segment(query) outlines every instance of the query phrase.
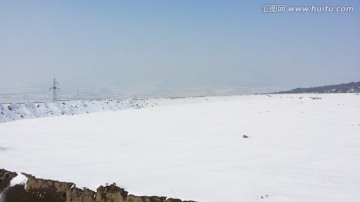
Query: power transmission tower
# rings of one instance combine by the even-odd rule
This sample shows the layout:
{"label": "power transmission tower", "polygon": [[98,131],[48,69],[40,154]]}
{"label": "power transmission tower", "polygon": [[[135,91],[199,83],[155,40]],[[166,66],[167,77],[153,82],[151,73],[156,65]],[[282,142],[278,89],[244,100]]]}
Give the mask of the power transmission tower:
{"label": "power transmission tower", "polygon": [[53,87],[50,88],[50,90],[53,90],[53,102],[57,101],[57,91],[60,91],[59,84],[60,83],[56,82],[56,78],[54,78],[53,81]]}

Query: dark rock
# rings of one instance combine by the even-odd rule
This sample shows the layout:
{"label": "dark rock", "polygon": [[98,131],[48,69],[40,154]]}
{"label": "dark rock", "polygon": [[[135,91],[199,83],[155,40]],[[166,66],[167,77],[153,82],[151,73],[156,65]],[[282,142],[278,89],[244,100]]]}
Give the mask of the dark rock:
{"label": "dark rock", "polygon": [[174,199],[170,198],[165,201],[167,202],[182,202],[182,200],[178,199]]}
{"label": "dark rock", "polygon": [[163,196],[137,196],[129,194],[122,188],[118,187],[115,183],[97,188],[97,193],[87,188],[80,189],[75,186],[75,184],[67,182],[62,182],[37,178],[29,174],[21,173],[28,178],[26,185],[18,185],[11,187],[9,187],[11,179],[17,176],[17,173],[8,171],[0,168],[0,192],[3,192],[3,197],[6,202],[79,202],[196,202],[194,201],[183,201],[179,199],[168,198]]}
{"label": "dark rock", "polygon": [[7,187],[10,185],[10,182],[13,178],[17,176],[18,175],[14,172],[12,172],[2,169],[0,169],[0,192],[1,192]]}

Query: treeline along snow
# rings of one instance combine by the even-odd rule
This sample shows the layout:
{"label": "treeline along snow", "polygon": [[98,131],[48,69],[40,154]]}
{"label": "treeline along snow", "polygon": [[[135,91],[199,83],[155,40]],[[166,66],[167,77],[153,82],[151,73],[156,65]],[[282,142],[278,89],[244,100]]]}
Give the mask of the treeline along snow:
{"label": "treeline along snow", "polygon": [[136,99],[114,100],[109,99],[105,100],[86,100],[68,101],[46,102],[40,102],[36,103],[32,102],[26,103],[0,104],[0,123],[18,120],[45,117],[80,114],[97,112],[108,111],[114,111],[128,109],[132,109],[148,107],[152,107],[160,105],[164,105],[182,103],[192,103],[208,101],[212,99],[220,99],[222,98],[210,97],[190,97],[188,98],[180,98],[174,99],[170,98],[162,99]]}
{"label": "treeline along snow", "polygon": [[288,91],[283,91],[273,93],[275,94],[290,94],[309,93],[360,93],[360,81],[358,82],[354,82],[342,84],[334,85],[323,86],[306,88],[298,88]]}
{"label": "treeline along snow", "polygon": [[67,115],[71,115],[104,111],[112,111],[124,109],[135,108],[140,108],[148,106],[150,102],[143,100],[133,100],[94,100],[72,101],[45,102],[41,103],[0,104],[0,122],[5,122],[23,119],[54,116]]}

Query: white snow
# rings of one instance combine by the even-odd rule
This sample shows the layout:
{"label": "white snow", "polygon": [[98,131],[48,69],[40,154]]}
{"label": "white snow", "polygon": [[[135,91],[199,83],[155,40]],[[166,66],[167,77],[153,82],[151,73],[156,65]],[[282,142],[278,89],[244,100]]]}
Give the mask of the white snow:
{"label": "white snow", "polygon": [[16,185],[25,185],[25,189],[26,187],[26,183],[28,179],[26,176],[20,173],[17,173],[17,176],[13,178],[10,182],[10,185],[8,186],[12,187]]}
{"label": "white snow", "polygon": [[[0,147],[6,149],[0,151],[0,167],[10,170],[30,173],[38,177],[73,182],[79,187],[88,187],[95,190],[101,184],[114,182],[131,193],[139,195],[159,195],[208,202],[233,201],[360,201],[360,96],[355,94],[326,94],[322,95],[262,95],[210,98],[200,98],[195,102],[191,99],[163,100],[162,106],[87,114],[72,116],[63,116],[24,120],[0,124]],[[243,138],[244,134],[250,138]]]}

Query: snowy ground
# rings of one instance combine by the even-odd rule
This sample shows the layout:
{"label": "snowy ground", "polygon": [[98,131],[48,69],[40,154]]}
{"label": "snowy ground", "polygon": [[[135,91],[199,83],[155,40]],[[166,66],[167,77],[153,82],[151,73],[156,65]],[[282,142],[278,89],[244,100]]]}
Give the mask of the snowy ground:
{"label": "snowy ground", "polygon": [[[184,100],[182,104],[88,114],[31,119],[0,124],[0,167],[13,171],[30,173],[38,177],[74,182],[80,187],[96,188],[101,184],[116,182],[120,186],[137,195],[162,195],[205,202],[235,201],[327,201],[360,201],[360,95],[352,94],[330,94],[328,95],[270,95],[222,97],[195,103]],[[243,135],[251,137],[246,140]]]}

